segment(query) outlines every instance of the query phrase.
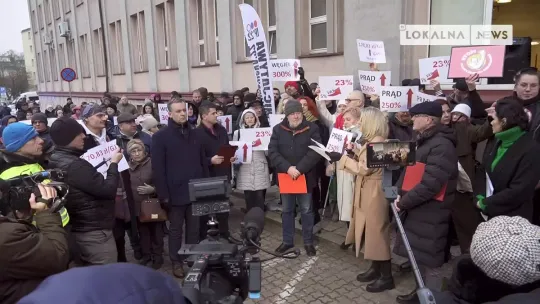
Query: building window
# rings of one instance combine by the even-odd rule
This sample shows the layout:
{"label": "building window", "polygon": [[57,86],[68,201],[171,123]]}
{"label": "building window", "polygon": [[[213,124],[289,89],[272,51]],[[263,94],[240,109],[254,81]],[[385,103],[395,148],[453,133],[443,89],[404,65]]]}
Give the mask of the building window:
{"label": "building window", "polygon": [[51,24],[52,22],[50,6],[50,4],[49,0],[45,0],[44,3],[44,8],[45,18],[46,24]]}
{"label": "building window", "polygon": [[33,10],[31,12],[31,26],[34,33],[37,33],[38,31],[38,24],[36,22],[36,12],[37,11]]}
{"label": "building window", "polygon": [[327,51],[327,21],[326,4],[326,0],[310,0],[309,2],[310,6],[309,11],[309,27],[310,49],[311,53],[319,53]]}
{"label": "building window", "polygon": [[175,21],[175,14],[174,1],[170,0],[156,6],[156,27],[157,47],[159,63],[159,69],[170,69],[178,67],[177,55]]}
{"label": "building window", "polygon": [[197,25],[198,45],[198,49],[199,53],[198,58],[200,66],[205,64],[205,48],[204,31],[203,4],[203,0],[196,0],[197,6]]}
{"label": "building window", "polygon": [[56,20],[56,19],[60,19],[61,15],[60,10],[60,0],[53,0],[52,3],[53,18]]}
{"label": "building window", "polygon": [[28,47],[30,48],[30,52],[33,52],[33,46],[31,45]]}
{"label": "building window", "polygon": [[95,72],[96,76],[105,76],[104,54],[103,41],[103,33],[101,28],[99,28],[93,31],[93,44],[94,64]]}
{"label": "building window", "polygon": [[79,70],[78,72],[76,61],[75,43],[75,39],[71,39],[71,40],[67,42],[68,62],[69,67],[75,70],[76,72],[77,79],[80,72]]}
{"label": "building window", "polygon": [[47,55],[47,50],[44,50],[43,53],[43,59],[44,73],[45,79],[48,83],[49,82],[51,81],[50,74],[50,69],[48,64]]}
{"label": "building window", "polygon": [[58,69],[56,58],[55,49],[51,48],[49,51],[51,68],[52,72],[52,77],[54,81],[58,81],[59,72]]}
{"label": "building window", "polygon": [[110,56],[112,71],[113,74],[124,74],[125,72],[124,62],[123,43],[121,27],[121,21],[119,20],[114,22],[109,25],[110,52]]}
{"label": "building window", "polygon": [[42,62],[41,57],[41,55],[38,51],[37,56],[37,60],[38,78],[39,82],[44,82],[44,74]]}
{"label": "building window", "polygon": [[34,67],[35,65],[35,61],[32,57],[31,62],[31,66]]}
{"label": "building window", "polygon": [[215,27],[215,47],[216,59],[216,63],[219,63],[219,35],[218,24],[217,5],[217,0],[214,0],[214,12],[213,16]]}
{"label": "building window", "polygon": [[87,78],[90,77],[89,61],[88,50],[88,39],[87,34],[86,34],[79,36],[79,45],[81,68],[81,73],[83,78]]}
{"label": "building window", "polygon": [[64,45],[65,44],[59,44],[58,47],[58,65],[60,70],[66,68],[65,63]]}
{"label": "building window", "polygon": [[[251,56],[249,48],[246,40],[244,36],[244,32],[243,23],[240,15],[240,23],[242,28],[241,37],[243,37],[244,45],[245,58],[248,60],[251,60]],[[249,4],[251,6],[255,8],[254,5],[253,0],[243,0],[244,5],[245,4]]]}
{"label": "building window", "polygon": [[64,13],[67,13],[71,11],[71,0],[62,0],[63,8]]}
{"label": "building window", "polygon": [[275,0],[268,0],[268,6],[267,10],[268,14],[268,33],[267,42],[268,40],[270,54],[272,58],[277,58],[277,38],[276,15],[276,11]]}
{"label": "building window", "polygon": [[146,45],[145,20],[144,12],[142,11],[138,13],[130,16],[130,23],[131,43],[132,57],[134,72],[144,72],[148,71],[147,62],[148,62]]}
{"label": "building window", "polygon": [[43,17],[43,10],[41,5],[38,5],[38,18],[39,28],[42,29],[44,28]]}
{"label": "building window", "polygon": [[78,6],[83,4],[85,2],[82,0],[75,0],[75,5]]}

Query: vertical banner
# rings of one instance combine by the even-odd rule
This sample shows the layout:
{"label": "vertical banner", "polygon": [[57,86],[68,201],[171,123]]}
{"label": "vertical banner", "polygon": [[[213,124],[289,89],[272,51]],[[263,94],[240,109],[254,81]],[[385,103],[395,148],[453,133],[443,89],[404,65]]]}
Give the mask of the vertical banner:
{"label": "vertical banner", "polygon": [[257,13],[252,6],[245,4],[240,4],[239,6],[241,13],[244,29],[245,38],[248,46],[253,65],[258,88],[261,92],[263,104],[267,114],[275,114],[275,111],[271,73],[270,54],[269,56],[268,46],[263,25]]}

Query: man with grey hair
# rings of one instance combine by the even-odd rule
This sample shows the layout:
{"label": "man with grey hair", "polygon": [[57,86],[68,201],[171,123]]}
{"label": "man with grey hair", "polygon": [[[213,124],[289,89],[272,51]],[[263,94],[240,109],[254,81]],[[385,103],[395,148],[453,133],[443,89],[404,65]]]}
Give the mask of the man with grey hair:
{"label": "man with grey hair", "polygon": [[168,103],[169,116],[168,125],[157,132],[153,135],[151,151],[152,159],[152,171],[158,197],[164,209],[168,211],[168,218],[170,222],[169,239],[169,256],[173,265],[173,274],[181,279],[184,275],[182,265],[183,260],[178,254],[182,244],[183,227],[185,222],[186,230],[186,244],[196,244],[199,240],[199,219],[192,215],[192,207],[189,197],[188,183],[190,179],[209,177],[209,165],[204,154],[204,149],[199,141],[193,128],[188,122],[187,105],[183,99],[174,96]]}
{"label": "man with grey hair", "polygon": [[133,115],[137,115],[138,113],[137,107],[132,104],[130,104],[128,99],[126,96],[122,96],[118,105],[117,106],[117,107],[119,114],[126,113],[132,114]]}

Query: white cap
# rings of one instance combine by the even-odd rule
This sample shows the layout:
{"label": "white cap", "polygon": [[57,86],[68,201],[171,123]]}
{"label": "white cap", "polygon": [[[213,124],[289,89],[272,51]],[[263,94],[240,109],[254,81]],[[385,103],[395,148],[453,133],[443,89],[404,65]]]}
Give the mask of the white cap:
{"label": "white cap", "polygon": [[345,99],[341,99],[340,101],[339,99],[337,106],[342,105],[347,105],[347,101]]}
{"label": "white cap", "polygon": [[458,112],[468,117],[469,119],[471,116],[471,109],[467,104],[461,103],[457,105],[456,105],[452,111],[452,113],[457,112]]}

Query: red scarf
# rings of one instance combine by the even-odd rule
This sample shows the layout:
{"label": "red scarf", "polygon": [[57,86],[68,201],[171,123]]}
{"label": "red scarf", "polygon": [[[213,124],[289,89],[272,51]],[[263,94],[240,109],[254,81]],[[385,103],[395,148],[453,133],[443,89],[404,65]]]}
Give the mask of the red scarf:
{"label": "red scarf", "polygon": [[344,121],[343,114],[339,114],[336,118],[336,120],[334,126],[334,127],[339,129],[342,130],[343,130],[344,125]]}

